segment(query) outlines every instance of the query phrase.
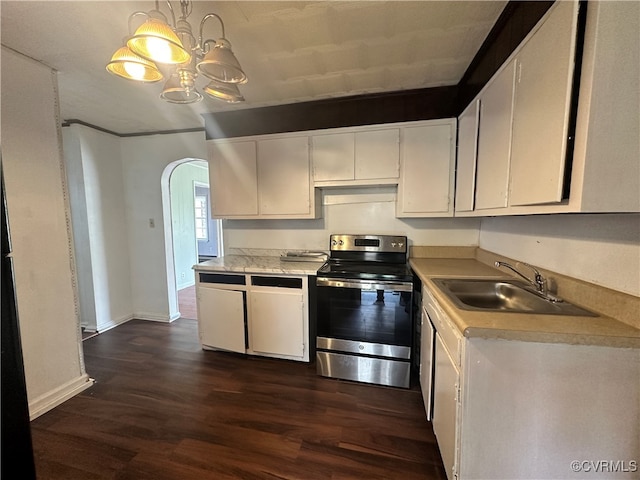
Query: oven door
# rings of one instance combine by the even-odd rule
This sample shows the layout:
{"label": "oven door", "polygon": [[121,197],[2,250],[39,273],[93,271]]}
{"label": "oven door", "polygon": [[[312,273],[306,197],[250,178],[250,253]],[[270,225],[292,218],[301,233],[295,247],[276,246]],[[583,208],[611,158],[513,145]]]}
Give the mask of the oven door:
{"label": "oven door", "polygon": [[317,277],[317,333],[319,337],[391,346],[412,347],[412,283],[351,279],[338,279]]}
{"label": "oven door", "polygon": [[370,383],[408,387],[412,342],[412,283],[351,279],[343,279],[318,277],[316,283],[317,289],[317,349],[318,371],[321,375]]}

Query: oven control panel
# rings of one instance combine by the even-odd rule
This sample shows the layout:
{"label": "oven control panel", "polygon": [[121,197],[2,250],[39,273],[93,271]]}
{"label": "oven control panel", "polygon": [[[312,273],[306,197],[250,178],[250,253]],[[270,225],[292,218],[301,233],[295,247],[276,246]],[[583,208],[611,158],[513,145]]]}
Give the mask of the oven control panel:
{"label": "oven control panel", "polygon": [[392,253],[407,253],[407,236],[377,235],[360,235],[334,234],[330,236],[330,251],[337,251],[371,252]]}

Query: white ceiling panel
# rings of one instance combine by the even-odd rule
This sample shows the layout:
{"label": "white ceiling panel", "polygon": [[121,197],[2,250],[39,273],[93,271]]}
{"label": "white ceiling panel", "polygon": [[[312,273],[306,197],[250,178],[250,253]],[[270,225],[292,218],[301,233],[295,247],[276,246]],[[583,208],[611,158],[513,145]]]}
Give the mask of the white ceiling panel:
{"label": "white ceiling panel", "polygon": [[[155,7],[153,1],[2,1],[0,5],[2,45],[46,64],[58,72],[61,112],[63,119],[78,119],[121,134],[203,127],[202,113],[234,110],[352,95],[457,84],[504,7],[505,1],[276,1],[195,1],[189,20],[196,35],[202,16],[210,12],[220,15],[224,22],[226,36],[249,78],[249,82],[240,88],[247,102],[232,105],[210,98],[194,105],[173,105],[159,99],[163,83],[141,85],[111,76],[104,67],[128,34],[128,16],[135,11],[148,11]],[[217,38],[222,34],[219,22],[210,19],[205,25],[204,38]],[[167,2],[161,1],[159,9],[168,15]],[[180,13],[179,1],[172,1],[176,14]],[[206,86],[205,79],[198,79],[198,88]]]}

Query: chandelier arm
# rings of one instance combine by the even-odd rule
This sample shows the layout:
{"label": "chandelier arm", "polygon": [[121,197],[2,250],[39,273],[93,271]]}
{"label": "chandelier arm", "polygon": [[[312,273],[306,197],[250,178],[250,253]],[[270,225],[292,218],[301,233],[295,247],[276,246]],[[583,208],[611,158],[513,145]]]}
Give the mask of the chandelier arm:
{"label": "chandelier arm", "polygon": [[141,11],[137,11],[132,13],[129,17],[128,22],[128,32],[129,36],[133,35],[136,29],[132,29],[132,21],[135,16],[139,16],[141,15],[146,17],[149,18],[149,14],[146,12]]}
{"label": "chandelier arm", "polygon": [[168,7],[171,14],[172,22],[174,30],[176,27],[176,20],[174,11],[172,6],[169,0],[166,0],[166,3]]}
{"label": "chandelier arm", "polygon": [[186,19],[191,15],[193,8],[193,4],[191,1],[187,0],[180,0],[181,10],[182,16],[180,17]]}
{"label": "chandelier arm", "polygon": [[203,28],[206,21],[210,18],[214,17],[218,19],[221,25],[222,31],[222,38],[225,38],[225,33],[224,24],[220,16],[214,13],[207,13],[202,19],[200,25],[198,43],[198,45],[202,48],[204,53],[208,53],[204,48],[206,43],[207,43],[213,40],[206,40],[203,45]]}

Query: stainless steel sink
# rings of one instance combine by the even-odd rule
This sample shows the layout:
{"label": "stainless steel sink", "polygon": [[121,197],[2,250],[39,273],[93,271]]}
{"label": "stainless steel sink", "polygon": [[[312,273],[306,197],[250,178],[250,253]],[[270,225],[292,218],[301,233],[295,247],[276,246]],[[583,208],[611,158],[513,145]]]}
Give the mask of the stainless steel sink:
{"label": "stainless steel sink", "polygon": [[576,306],[565,301],[555,302],[547,299],[530,287],[527,283],[516,280],[476,279],[460,279],[447,278],[433,280],[436,285],[452,300],[457,307],[465,310],[556,315],[593,316],[599,316],[594,313]]}

